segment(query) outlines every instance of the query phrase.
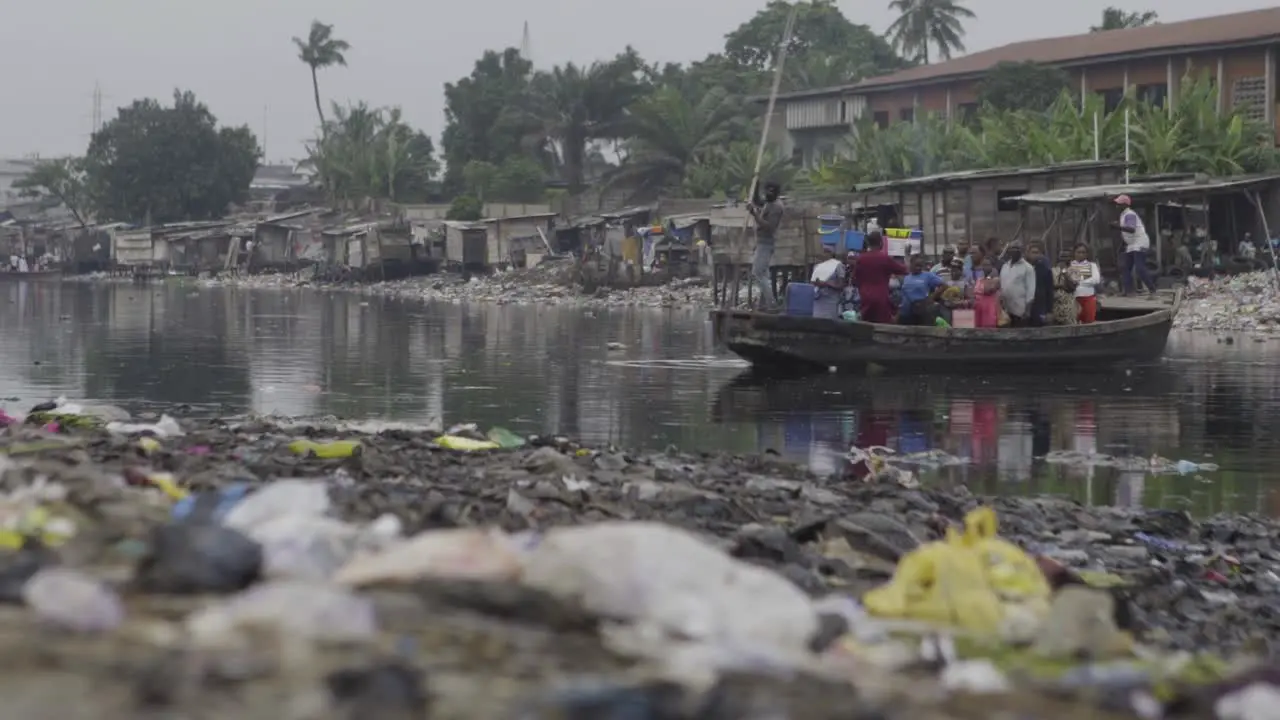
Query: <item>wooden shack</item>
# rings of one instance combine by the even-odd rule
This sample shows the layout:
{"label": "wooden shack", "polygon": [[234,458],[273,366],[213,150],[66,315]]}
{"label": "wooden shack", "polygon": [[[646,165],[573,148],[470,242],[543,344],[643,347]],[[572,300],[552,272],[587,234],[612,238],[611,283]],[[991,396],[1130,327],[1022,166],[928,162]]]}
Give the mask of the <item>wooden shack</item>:
{"label": "wooden shack", "polygon": [[537,213],[533,214],[484,219],[480,221],[487,227],[486,263],[490,265],[505,266],[523,266],[527,253],[546,253],[550,238],[553,234],[555,213]]}
{"label": "wooden shack", "polygon": [[482,222],[445,221],[445,253],[446,263],[454,269],[482,270],[488,263],[488,227]]}
{"label": "wooden shack", "polygon": [[[709,228],[714,268],[713,297],[718,304],[739,304],[745,288],[746,299],[750,300],[754,291],[749,275],[756,241],[754,221],[743,203],[712,207],[709,213]],[[775,249],[770,269],[775,296],[781,298],[789,281],[807,279],[813,264],[823,257],[822,238],[818,216],[829,210],[825,205],[784,200],[787,214],[777,234]]]}
{"label": "wooden shack", "polygon": [[156,267],[167,264],[169,247],[166,242],[157,242],[151,228],[120,228],[110,232],[110,246],[111,260],[114,268],[131,270]]}
{"label": "wooden shack", "polygon": [[1022,213],[1017,197],[1059,189],[1112,184],[1122,181],[1125,163],[1084,161],[1029,168],[1009,168],[964,171],[858,186],[854,192],[863,207],[893,207],[890,225],[923,230],[924,236],[923,252],[937,257],[945,247],[964,241],[981,242],[993,236],[1005,243],[1016,238],[1039,239],[1053,223],[1048,213]]}
{"label": "wooden shack", "polygon": [[326,257],[334,265],[356,269],[365,269],[380,265],[382,258],[379,227],[377,222],[360,222],[351,224],[335,226],[324,229],[321,234]]}

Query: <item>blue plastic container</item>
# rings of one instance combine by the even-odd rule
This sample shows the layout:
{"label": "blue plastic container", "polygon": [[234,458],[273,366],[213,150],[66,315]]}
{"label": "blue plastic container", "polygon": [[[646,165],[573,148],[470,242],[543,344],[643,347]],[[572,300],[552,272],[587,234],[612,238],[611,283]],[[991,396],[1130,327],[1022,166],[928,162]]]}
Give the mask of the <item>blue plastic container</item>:
{"label": "blue plastic container", "polygon": [[865,235],[862,231],[852,230],[845,230],[844,237],[844,252],[862,252],[864,247]]}
{"label": "blue plastic container", "polygon": [[812,317],[816,290],[812,284],[792,282],[787,284],[786,293],[786,315]]}

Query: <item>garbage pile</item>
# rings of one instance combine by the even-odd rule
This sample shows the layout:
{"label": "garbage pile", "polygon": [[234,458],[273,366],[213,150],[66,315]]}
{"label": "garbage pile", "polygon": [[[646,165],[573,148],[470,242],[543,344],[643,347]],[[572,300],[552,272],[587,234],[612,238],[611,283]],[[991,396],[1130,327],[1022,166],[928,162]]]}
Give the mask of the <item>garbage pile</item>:
{"label": "garbage pile", "polygon": [[1230,331],[1271,335],[1280,333],[1280,293],[1277,289],[1275,277],[1271,271],[1262,271],[1223,276],[1210,280],[1190,278],[1183,304],[1174,321],[1175,328],[1191,330]]}
{"label": "garbage pile", "polygon": [[657,285],[625,288],[595,287],[588,290],[579,285],[575,265],[564,261],[543,263],[533,268],[496,271],[490,275],[476,275],[466,280],[455,274],[439,274],[382,282],[350,284],[316,284],[305,275],[254,275],[201,280],[205,286],[235,285],[241,287],[271,288],[316,286],[331,289],[346,289],[363,294],[451,302],[475,301],[523,305],[572,305],[592,308],[615,307],[689,307],[703,309],[711,306],[711,286],[706,278],[684,278]]}
{"label": "garbage pile", "polygon": [[752,718],[1227,717],[1267,703],[1274,671],[1267,662],[1280,620],[1280,525],[1251,517],[1193,519],[1184,513],[1091,508],[1056,499],[976,498],[966,492],[824,477],[768,456],[628,452],[581,446],[564,437],[522,437],[503,429],[460,426],[441,433],[402,427],[368,435],[341,425],[310,426],[257,419],[185,421],[169,417],[128,418],[117,409],[58,401],[4,417],[0,451],[0,642],[6,644],[5,717],[557,718]]}

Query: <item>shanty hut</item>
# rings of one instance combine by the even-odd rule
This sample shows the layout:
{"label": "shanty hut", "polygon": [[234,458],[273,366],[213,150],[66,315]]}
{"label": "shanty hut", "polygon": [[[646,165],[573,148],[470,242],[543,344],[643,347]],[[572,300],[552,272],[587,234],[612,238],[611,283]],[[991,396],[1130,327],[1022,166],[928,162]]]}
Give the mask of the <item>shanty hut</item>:
{"label": "shanty hut", "polygon": [[923,252],[936,256],[946,247],[965,241],[981,242],[992,236],[1006,242],[1018,236],[1039,237],[1052,221],[1043,214],[1027,215],[1021,212],[1017,197],[1059,189],[1117,183],[1123,176],[1125,163],[1084,161],[1029,168],[971,170],[857,186],[855,192],[863,207],[892,207],[881,219],[881,227],[899,227],[923,230]]}

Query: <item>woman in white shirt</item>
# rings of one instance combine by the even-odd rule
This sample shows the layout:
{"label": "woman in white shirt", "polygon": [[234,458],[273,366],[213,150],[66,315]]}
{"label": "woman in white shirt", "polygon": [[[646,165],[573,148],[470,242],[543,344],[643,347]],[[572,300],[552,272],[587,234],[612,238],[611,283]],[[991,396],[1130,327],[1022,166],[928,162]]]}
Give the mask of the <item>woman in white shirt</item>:
{"label": "woman in white shirt", "polygon": [[1075,297],[1079,310],[1078,320],[1081,325],[1096,322],[1097,306],[1096,288],[1101,284],[1102,280],[1098,265],[1089,259],[1089,246],[1084,243],[1078,243],[1074,249],[1074,259],[1070,267],[1071,274],[1076,282]]}

